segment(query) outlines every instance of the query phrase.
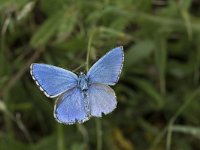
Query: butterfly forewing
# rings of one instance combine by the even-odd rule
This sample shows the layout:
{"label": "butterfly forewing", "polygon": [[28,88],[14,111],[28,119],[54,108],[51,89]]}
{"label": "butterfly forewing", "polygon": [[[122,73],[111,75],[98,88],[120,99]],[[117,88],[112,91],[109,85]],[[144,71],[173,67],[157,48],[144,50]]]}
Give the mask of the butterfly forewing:
{"label": "butterfly forewing", "polygon": [[61,123],[68,124],[73,124],[77,122],[81,123],[84,122],[89,119],[87,116],[85,109],[84,104],[83,96],[80,89],[78,88],[74,88],[70,90],[69,90],[61,95],[56,102],[54,108],[54,116],[57,121]]}
{"label": "butterfly forewing", "polygon": [[77,75],[71,72],[61,68],[50,65],[44,64],[39,64],[35,63],[31,65],[31,73],[32,77],[36,82],[36,83],[45,94],[48,97],[55,97],[72,88],[77,86],[77,82],[78,78]]}
{"label": "butterfly forewing", "polygon": [[110,85],[115,85],[117,82],[119,78],[119,76],[121,72],[122,67],[124,58],[123,52],[123,48],[122,47],[119,47],[115,48],[109,52],[100,59],[92,66],[87,74],[87,75],[89,79],[90,84],[94,83],[98,83]]}

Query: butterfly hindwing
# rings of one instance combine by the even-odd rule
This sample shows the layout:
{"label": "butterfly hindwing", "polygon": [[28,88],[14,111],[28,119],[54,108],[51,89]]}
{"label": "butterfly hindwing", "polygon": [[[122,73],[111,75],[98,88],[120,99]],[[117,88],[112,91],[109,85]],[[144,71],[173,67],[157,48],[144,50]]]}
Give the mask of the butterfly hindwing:
{"label": "butterfly hindwing", "polygon": [[100,117],[102,116],[102,112],[104,114],[107,114],[113,111],[116,107],[117,103],[115,93],[113,90],[113,89],[106,85],[100,84],[92,84],[89,88],[89,96],[88,98],[90,106],[91,116]]}
{"label": "butterfly hindwing", "polygon": [[67,70],[57,67],[51,65],[34,63],[34,64],[31,65],[31,73],[32,77],[36,82],[36,83],[45,94],[47,97],[51,97],[51,98],[55,97],[72,88],[76,86],[77,86],[77,82],[78,78],[75,74]]}
{"label": "butterfly hindwing", "polygon": [[85,111],[84,104],[83,96],[80,89],[78,88],[74,88],[70,90],[69,90],[61,95],[57,100],[54,107],[54,116],[57,121],[61,123],[68,124],[73,124],[77,122],[82,123],[89,119]]}
{"label": "butterfly hindwing", "polygon": [[87,74],[87,75],[89,79],[90,84],[95,83],[100,83],[110,85],[115,85],[119,78],[119,76],[121,72],[122,67],[124,58],[123,51],[123,47],[119,47],[115,48],[109,52],[100,59],[92,66]]}

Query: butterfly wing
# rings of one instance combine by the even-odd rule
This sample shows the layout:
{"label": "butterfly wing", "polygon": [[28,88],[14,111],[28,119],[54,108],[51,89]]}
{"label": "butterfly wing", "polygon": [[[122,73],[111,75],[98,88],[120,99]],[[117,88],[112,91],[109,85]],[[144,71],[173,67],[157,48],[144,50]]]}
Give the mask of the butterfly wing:
{"label": "butterfly wing", "polygon": [[57,121],[61,123],[68,124],[73,124],[77,122],[82,123],[89,119],[87,116],[84,106],[84,103],[83,96],[79,88],[74,88],[70,90],[69,90],[61,95],[57,100],[54,107],[54,116]]}
{"label": "butterfly wing", "polygon": [[97,117],[101,117],[103,112],[103,114],[107,114],[113,111],[116,107],[117,103],[115,93],[113,90],[113,89],[106,85],[102,84],[92,84],[89,88],[89,97],[88,97],[91,111],[91,115]]}
{"label": "butterfly wing", "polygon": [[115,48],[109,52],[96,62],[91,68],[87,74],[90,83],[101,83],[109,85],[115,85],[119,78],[119,76],[121,72],[122,67],[124,58],[123,51],[123,47],[118,47],[116,48]]}
{"label": "butterfly wing", "polygon": [[64,69],[50,65],[44,64],[39,64],[35,63],[31,65],[30,74],[31,72],[32,77],[35,81],[36,83],[45,94],[47,97],[51,97],[51,98],[55,97],[72,88],[78,85],[77,84],[78,77],[73,73]]}

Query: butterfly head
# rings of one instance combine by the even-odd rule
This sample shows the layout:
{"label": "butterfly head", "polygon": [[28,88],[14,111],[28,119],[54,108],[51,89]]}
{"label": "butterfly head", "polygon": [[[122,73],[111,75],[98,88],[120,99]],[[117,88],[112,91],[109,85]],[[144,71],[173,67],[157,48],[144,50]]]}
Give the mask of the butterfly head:
{"label": "butterfly head", "polygon": [[79,88],[83,91],[87,91],[88,89],[88,77],[82,72],[80,72],[78,79],[78,84]]}
{"label": "butterfly head", "polygon": [[79,76],[84,75],[84,73],[82,72],[80,72]]}

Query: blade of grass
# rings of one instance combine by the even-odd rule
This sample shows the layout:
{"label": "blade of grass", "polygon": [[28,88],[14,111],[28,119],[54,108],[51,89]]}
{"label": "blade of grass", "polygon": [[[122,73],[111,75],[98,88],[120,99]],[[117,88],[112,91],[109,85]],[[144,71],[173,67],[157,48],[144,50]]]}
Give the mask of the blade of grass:
{"label": "blade of grass", "polygon": [[151,97],[155,104],[155,108],[157,109],[161,109],[163,107],[164,103],[163,97],[160,94],[153,86],[152,84],[151,84],[147,81],[143,79],[135,78],[135,79],[128,77],[128,80],[133,83],[133,84],[137,86],[141,89],[148,95]]}
{"label": "blade of grass", "polygon": [[90,70],[89,69],[89,60],[92,43],[92,39],[93,40],[96,29],[95,31],[94,27],[91,31],[89,38],[87,50],[86,63],[86,71]]}
{"label": "blade of grass", "polygon": [[149,150],[153,150],[157,148],[156,147],[164,137],[164,136],[166,133],[167,132],[166,150],[170,150],[171,146],[171,142],[172,130],[172,126],[175,121],[178,117],[185,109],[196,97],[197,96],[200,94],[200,88],[196,89],[193,93],[189,95],[190,96],[186,98],[186,100],[182,106],[180,107],[179,108],[171,118],[169,121],[169,123],[167,125],[159,134],[155,139],[152,145]]}
{"label": "blade of grass", "polygon": [[125,68],[129,68],[134,65],[138,63],[139,63],[146,58],[148,58],[152,53],[155,49],[155,43],[152,41],[148,40],[144,40],[142,41],[137,43],[131,47],[130,47],[128,52],[127,52],[125,56],[126,56],[126,59]]}
{"label": "blade of grass", "polygon": [[178,110],[170,120],[168,128],[168,131],[166,145],[166,150],[170,150],[171,148],[171,141],[172,131],[172,127],[175,121],[178,117],[185,109],[200,93],[200,88],[199,88],[196,90],[191,94],[187,97],[186,96],[186,100],[185,102]]}
{"label": "blade of grass", "polygon": [[178,132],[188,134],[190,134],[198,138],[200,138],[200,128],[198,127],[189,126],[177,125],[173,125],[172,128],[173,133],[174,132]]}
{"label": "blade of grass", "polygon": [[192,33],[193,35],[192,31],[192,27],[190,19],[190,15],[189,14],[186,10],[182,10],[181,13],[183,18],[185,22],[185,24],[187,31],[189,40],[192,40]]}
{"label": "blade of grass", "polygon": [[15,84],[15,83],[19,81],[24,74],[33,62],[40,57],[41,53],[45,50],[44,48],[40,48],[36,50],[34,54],[30,57],[26,64],[14,75],[13,76],[6,85],[4,89],[4,92],[3,93],[10,90]]}
{"label": "blade of grass", "polygon": [[61,124],[57,123],[57,137],[58,135],[57,142],[57,146],[58,150],[66,150],[64,144],[64,136],[63,132],[64,134],[63,127]]}
{"label": "blade of grass", "polygon": [[[6,115],[4,116],[9,119],[5,119],[5,121],[9,121],[7,122],[10,127],[11,125],[11,121],[13,121],[17,124],[18,128],[22,131],[29,143],[29,144],[33,144],[31,143],[33,142],[29,132],[28,131],[26,127],[22,121],[20,116],[19,114],[15,117],[7,108],[5,104],[1,99],[0,102],[0,111],[1,111]],[[11,129],[11,131],[7,131],[8,133],[8,135],[12,136],[13,131],[12,133],[12,127],[7,128],[10,129]]]}
{"label": "blade of grass", "polygon": [[165,83],[166,85],[165,76],[166,69],[167,55],[167,50],[166,46],[167,46],[165,39],[162,39],[160,44],[159,42],[160,48],[161,49],[156,49],[155,53],[156,57],[156,62],[159,72],[160,87],[160,91],[162,95],[165,95],[166,90]]}

